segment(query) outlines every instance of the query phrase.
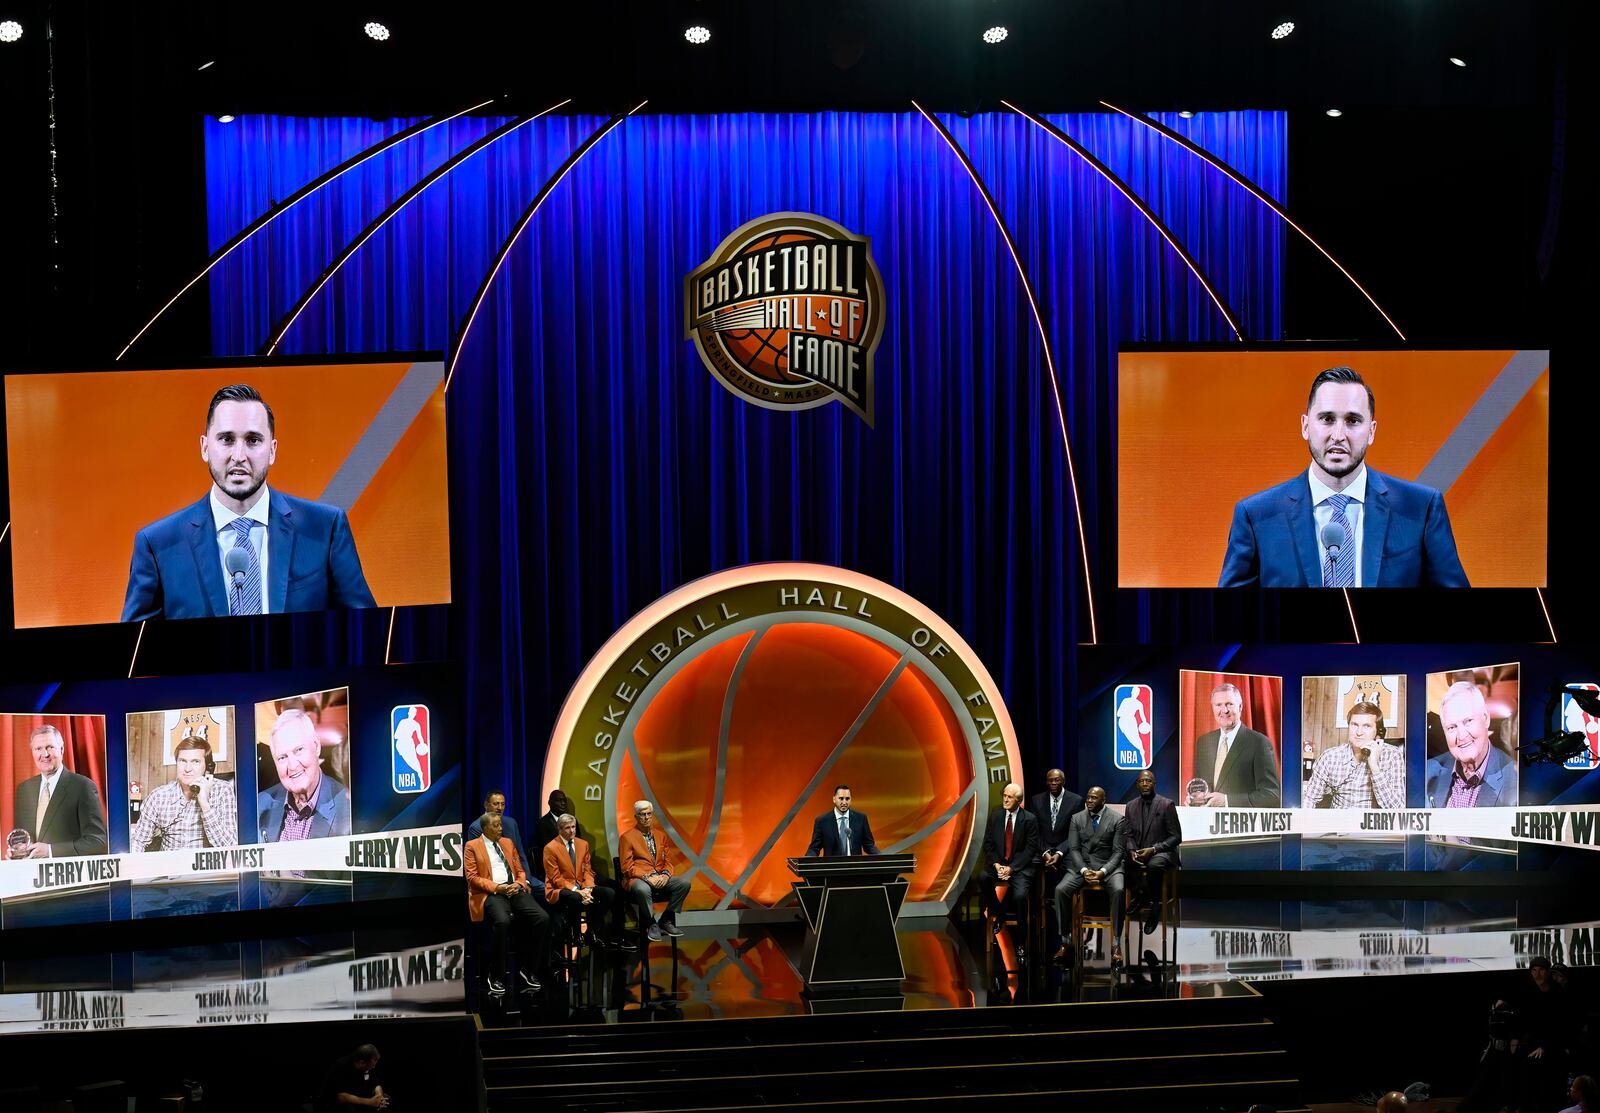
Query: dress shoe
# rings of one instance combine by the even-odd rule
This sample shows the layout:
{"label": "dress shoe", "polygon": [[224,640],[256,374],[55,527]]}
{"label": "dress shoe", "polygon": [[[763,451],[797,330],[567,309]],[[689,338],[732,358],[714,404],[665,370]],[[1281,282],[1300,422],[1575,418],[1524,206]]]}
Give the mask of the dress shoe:
{"label": "dress shoe", "polygon": [[662,928],[656,924],[652,924],[645,930],[646,938],[651,942],[660,942],[664,939]]}
{"label": "dress shoe", "polygon": [[1146,914],[1143,923],[1143,929],[1145,934],[1152,934],[1156,932],[1160,924],[1160,911],[1158,907],[1152,906]]}
{"label": "dress shoe", "polygon": [[485,977],[485,987],[489,996],[497,1000],[504,997],[505,993],[505,987],[504,983],[493,977]]}
{"label": "dress shoe", "polygon": [[623,951],[635,951],[637,948],[635,941],[631,936],[623,936],[619,940],[606,942],[608,947],[614,947]]}
{"label": "dress shoe", "polygon": [[1112,952],[1111,961],[1111,970],[1119,970],[1123,965],[1123,958],[1119,949],[1114,947]]}
{"label": "dress shoe", "polygon": [[1056,951],[1053,956],[1053,961],[1058,965],[1067,965],[1073,956],[1071,948],[1064,942]]}
{"label": "dress shoe", "polygon": [[669,921],[661,925],[661,930],[668,936],[675,938],[681,938],[686,934],[683,929],[677,926],[675,921]]}
{"label": "dress shoe", "polygon": [[990,922],[991,934],[998,937],[1004,926],[1002,918],[996,917]]}
{"label": "dress shoe", "polygon": [[518,977],[523,990],[530,993],[537,993],[542,989],[542,985],[536,977],[526,971],[518,970]]}
{"label": "dress shoe", "polygon": [[1016,965],[1020,968],[1026,965],[1027,957],[1026,948],[1019,945],[1016,949]]}

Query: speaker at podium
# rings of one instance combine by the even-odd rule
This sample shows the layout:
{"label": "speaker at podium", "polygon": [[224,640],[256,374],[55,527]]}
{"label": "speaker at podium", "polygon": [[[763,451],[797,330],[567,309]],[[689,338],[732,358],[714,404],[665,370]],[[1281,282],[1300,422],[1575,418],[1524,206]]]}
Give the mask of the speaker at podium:
{"label": "speaker at podium", "polygon": [[805,915],[808,929],[801,967],[807,993],[813,996],[852,996],[897,990],[905,975],[895,924],[909,886],[906,876],[915,871],[916,857],[910,854],[881,854],[849,857],[798,857],[786,859],[791,870],[800,880],[793,883],[793,891]]}

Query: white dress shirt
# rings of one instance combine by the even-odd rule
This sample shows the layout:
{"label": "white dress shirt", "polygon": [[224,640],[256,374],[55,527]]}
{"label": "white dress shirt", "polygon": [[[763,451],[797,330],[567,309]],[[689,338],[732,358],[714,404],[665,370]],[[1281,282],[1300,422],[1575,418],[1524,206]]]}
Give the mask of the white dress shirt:
{"label": "white dress shirt", "polygon": [[489,854],[491,878],[496,885],[510,884],[512,880],[508,863],[505,859],[501,848],[494,842],[485,837],[485,843]]}
{"label": "white dress shirt", "polygon": [[[261,601],[259,614],[269,614],[268,518],[270,503],[270,490],[264,482],[255,503],[244,515],[254,523],[250,530],[250,539],[257,552],[261,578]],[[233,521],[240,516],[220,503],[214,484],[210,493],[210,504],[215,524],[218,559],[223,571],[223,582],[231,593],[231,579],[226,566],[226,552],[234,546],[236,534],[232,526]]]}
{"label": "white dress shirt", "polygon": [[[1334,509],[1326,501],[1330,495],[1343,494],[1353,500],[1345,505],[1345,517],[1350,526],[1351,540],[1342,547],[1339,560],[1353,564],[1355,587],[1362,587],[1361,557],[1364,528],[1364,506],[1367,482],[1367,472],[1363,463],[1358,469],[1354,480],[1341,491],[1337,492],[1320,481],[1313,465],[1308,471],[1313,506],[1319,561],[1319,570],[1326,567],[1327,552],[1322,540],[1322,530],[1334,517]],[[1320,570],[1317,582],[1314,587],[1322,583]]]}

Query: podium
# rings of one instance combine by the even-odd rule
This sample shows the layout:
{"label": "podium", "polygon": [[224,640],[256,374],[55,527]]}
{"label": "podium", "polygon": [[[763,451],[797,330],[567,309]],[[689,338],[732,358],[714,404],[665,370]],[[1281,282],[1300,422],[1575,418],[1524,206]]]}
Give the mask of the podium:
{"label": "podium", "polygon": [[788,866],[801,881],[793,883],[793,891],[807,919],[808,929],[801,970],[809,994],[839,996],[898,989],[905,975],[894,925],[910,883],[902,876],[915,870],[915,855],[906,854],[862,856],[788,858]]}

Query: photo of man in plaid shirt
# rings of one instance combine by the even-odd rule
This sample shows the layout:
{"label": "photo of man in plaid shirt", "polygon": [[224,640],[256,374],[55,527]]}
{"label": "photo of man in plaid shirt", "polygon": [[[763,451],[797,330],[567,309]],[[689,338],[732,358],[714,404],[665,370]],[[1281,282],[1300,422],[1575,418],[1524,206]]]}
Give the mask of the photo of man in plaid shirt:
{"label": "photo of man in plaid shirt", "polygon": [[209,742],[203,732],[187,736],[177,741],[174,756],[177,778],[156,788],[144,803],[130,841],[132,852],[234,846],[238,841],[237,802],[232,781],[216,779],[206,768],[212,753]]}
{"label": "photo of man in plaid shirt", "polygon": [[1348,744],[1327,749],[1318,757],[1302,794],[1302,806],[1318,808],[1355,809],[1400,809],[1406,806],[1404,751],[1402,747],[1383,744],[1380,740],[1381,709],[1372,703],[1360,702],[1352,706],[1347,714]]}

